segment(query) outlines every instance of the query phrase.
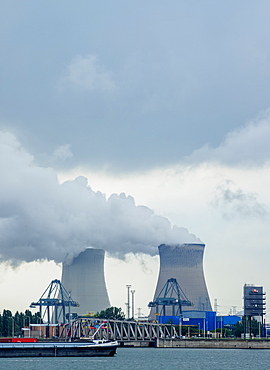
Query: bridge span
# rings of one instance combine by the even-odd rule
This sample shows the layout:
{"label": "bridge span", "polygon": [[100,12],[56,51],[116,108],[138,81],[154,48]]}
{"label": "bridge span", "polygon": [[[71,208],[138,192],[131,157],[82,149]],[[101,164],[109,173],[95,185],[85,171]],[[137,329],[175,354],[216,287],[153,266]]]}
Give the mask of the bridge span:
{"label": "bridge span", "polygon": [[130,342],[140,342],[141,347],[145,341],[145,346],[149,346],[150,342],[154,342],[158,339],[162,339],[176,337],[178,334],[176,330],[176,326],[169,324],[162,324],[144,321],[115,320],[113,319],[99,319],[90,317],[88,318],[81,318],[74,320],[67,324],[65,324],[60,332],[60,338],[67,339],[71,338],[86,339],[96,339],[117,340],[122,344]]}

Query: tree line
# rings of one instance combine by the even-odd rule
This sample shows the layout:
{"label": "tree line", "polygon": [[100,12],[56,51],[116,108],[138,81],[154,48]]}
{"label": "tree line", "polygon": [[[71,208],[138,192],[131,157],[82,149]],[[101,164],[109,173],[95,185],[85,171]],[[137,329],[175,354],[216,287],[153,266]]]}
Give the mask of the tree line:
{"label": "tree line", "polygon": [[22,327],[28,327],[32,324],[42,324],[43,322],[40,316],[40,313],[38,312],[34,314],[29,310],[27,310],[23,313],[18,311],[13,315],[11,311],[4,309],[0,317],[0,337],[13,337],[13,336],[17,337],[22,335]]}
{"label": "tree line", "polygon": [[114,307],[110,307],[106,309],[96,313],[95,316],[97,318],[102,318],[119,320],[123,320],[125,319],[125,315],[122,310],[121,308]]}

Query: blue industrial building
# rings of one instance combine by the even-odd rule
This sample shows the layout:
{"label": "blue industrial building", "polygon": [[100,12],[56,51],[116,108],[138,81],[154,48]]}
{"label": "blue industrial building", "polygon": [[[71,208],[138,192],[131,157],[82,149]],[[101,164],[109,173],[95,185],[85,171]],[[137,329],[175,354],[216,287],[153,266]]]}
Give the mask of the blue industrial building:
{"label": "blue industrial building", "polygon": [[217,329],[227,327],[237,325],[235,324],[243,319],[239,316],[234,315],[230,315],[228,316],[216,316],[216,327]]}
{"label": "blue industrial building", "polygon": [[217,316],[215,311],[182,311],[182,317],[180,320],[180,316],[158,316],[159,323],[167,324],[169,323],[174,325],[191,326],[197,326],[199,331],[199,332],[203,332],[214,331],[212,330],[223,328],[227,326],[236,325],[237,322],[241,321],[241,317],[233,315],[225,316]]}

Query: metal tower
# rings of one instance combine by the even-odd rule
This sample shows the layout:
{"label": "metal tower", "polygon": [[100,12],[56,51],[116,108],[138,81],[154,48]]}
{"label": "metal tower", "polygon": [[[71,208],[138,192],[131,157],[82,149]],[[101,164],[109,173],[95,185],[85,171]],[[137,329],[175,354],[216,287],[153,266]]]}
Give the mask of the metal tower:
{"label": "metal tower", "polygon": [[156,315],[166,316],[166,307],[171,306],[170,315],[175,316],[180,316],[182,313],[182,306],[192,306],[192,302],[190,302],[186,296],[175,278],[169,278],[159,294],[156,298],[155,301],[149,302],[148,307],[156,307]]}
{"label": "metal tower", "polygon": [[246,334],[249,334],[249,337],[251,337],[252,331],[252,324],[251,317],[259,317],[259,337],[265,334],[263,328],[263,317],[265,314],[265,294],[262,286],[256,286],[249,284],[245,284],[244,287],[244,335],[246,339]]}
{"label": "metal tower", "polygon": [[73,300],[72,299],[69,292],[66,290],[59,280],[53,280],[47,288],[41,297],[38,302],[32,302],[30,306],[31,308],[40,307],[40,315],[49,325],[52,321],[57,324],[58,322],[65,323],[67,322],[66,313],[68,313],[69,322],[70,318],[70,307],[77,307],[78,303]]}

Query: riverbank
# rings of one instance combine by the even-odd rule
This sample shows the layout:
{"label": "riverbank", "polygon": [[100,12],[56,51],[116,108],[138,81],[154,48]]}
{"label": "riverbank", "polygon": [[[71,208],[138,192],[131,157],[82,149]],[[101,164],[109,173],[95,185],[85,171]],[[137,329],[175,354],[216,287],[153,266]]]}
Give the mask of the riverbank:
{"label": "riverbank", "polygon": [[171,339],[167,338],[165,339],[157,339],[154,341],[119,341],[119,346],[124,348],[131,347],[137,347],[144,348],[148,347],[159,348],[190,348],[197,349],[195,348],[210,349],[270,349],[270,340],[266,339],[254,339],[250,340],[238,339],[200,339],[196,338],[184,339]]}
{"label": "riverbank", "polygon": [[270,349],[270,340],[264,339],[253,339],[249,340],[239,339],[157,339],[155,347],[158,348],[207,348],[216,349],[214,348],[223,349]]}

